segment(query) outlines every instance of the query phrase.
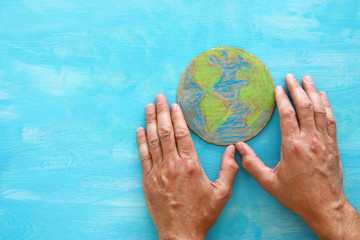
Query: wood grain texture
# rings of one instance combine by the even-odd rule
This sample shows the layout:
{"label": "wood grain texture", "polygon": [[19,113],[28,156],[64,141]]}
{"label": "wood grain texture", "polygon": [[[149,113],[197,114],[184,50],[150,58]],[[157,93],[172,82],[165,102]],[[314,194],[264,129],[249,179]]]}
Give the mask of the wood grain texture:
{"label": "wood grain texture", "polygon": [[196,134],[206,141],[212,143],[219,145],[225,145],[234,144],[239,141],[247,141],[259,133],[266,125],[270,119],[275,105],[274,98],[274,86],[270,73],[264,64],[252,54],[240,49],[229,47],[218,47],[206,51],[195,58],[189,63],[181,77],[178,88],[177,95],[177,100],[183,111],[185,119],[190,129]]}
{"label": "wood grain texture", "polygon": [[[337,121],[339,146],[344,172],[344,190],[348,200],[360,210],[360,130],[359,126],[360,118],[360,4],[358,0],[340,1],[331,0],[319,1],[262,1],[258,0],[232,1],[169,1],[75,0],[71,1],[49,0],[0,1],[0,239],[12,240],[25,239],[156,239],[157,235],[146,208],[142,192],[141,171],[135,136],[136,127],[145,126],[144,108],[147,103],[154,102],[155,94],[164,93],[171,103],[176,102],[177,85],[185,66],[197,55],[216,46],[231,46],[247,50],[260,58],[269,69],[275,85],[284,85],[284,76],[291,71],[299,79],[308,74],[312,76],[319,90],[327,91]],[[299,217],[283,208],[244,171],[240,169],[234,184],[233,194],[217,222],[208,235],[208,239],[317,239]],[[272,118],[262,132],[248,142],[267,165],[273,168],[278,163],[280,152],[280,135],[278,113],[275,107]],[[206,174],[212,181],[217,178],[221,157],[225,147],[209,144],[193,134],[197,152]]]}

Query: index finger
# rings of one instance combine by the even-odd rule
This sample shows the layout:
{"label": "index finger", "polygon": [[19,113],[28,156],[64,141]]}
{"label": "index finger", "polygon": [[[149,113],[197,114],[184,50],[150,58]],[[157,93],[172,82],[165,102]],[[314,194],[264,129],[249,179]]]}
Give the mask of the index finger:
{"label": "index finger", "polygon": [[296,114],[294,109],[290,102],[289,98],[288,97],[283,88],[283,87],[279,86],[275,88],[275,97],[279,113],[280,123],[280,127],[282,135],[287,136],[299,133],[299,126],[296,118]]}
{"label": "index finger", "polygon": [[180,157],[186,157],[191,155],[195,153],[195,148],[188,128],[182,112],[180,106],[177,104],[172,104],[171,107],[171,115],[174,127],[176,143],[177,147]]}
{"label": "index finger", "polygon": [[155,100],[156,104],[157,116],[158,135],[160,139],[162,150],[164,156],[164,160],[167,159],[171,158],[177,155],[178,154],[177,152],[175,139],[173,126],[170,115],[169,106],[167,101],[164,95],[160,94],[158,95],[157,95]]}
{"label": "index finger", "polygon": [[311,130],[315,129],[315,124],[313,106],[308,96],[300,85],[292,74],[287,74],[285,80],[288,88],[295,105],[296,109],[296,113],[298,117],[300,130],[307,130],[307,129]]}

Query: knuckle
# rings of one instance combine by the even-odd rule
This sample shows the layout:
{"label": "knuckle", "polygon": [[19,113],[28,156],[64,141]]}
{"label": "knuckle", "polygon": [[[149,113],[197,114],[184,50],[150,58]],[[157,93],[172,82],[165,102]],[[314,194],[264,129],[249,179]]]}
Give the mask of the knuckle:
{"label": "knuckle", "polygon": [[314,107],[314,113],[318,115],[325,116],[326,115],[326,111],[321,107]]}
{"label": "knuckle", "polygon": [[147,161],[151,160],[151,156],[148,154],[144,154],[146,155],[141,155],[140,158],[141,162]]}
{"label": "knuckle", "polygon": [[146,124],[152,124],[155,120],[155,118],[150,118],[148,115],[146,118]]}
{"label": "knuckle", "polygon": [[300,105],[301,108],[305,110],[312,111],[313,109],[313,105],[310,103],[312,102],[306,101],[304,102]]}
{"label": "knuckle", "polygon": [[227,164],[226,164],[228,169],[230,169],[235,172],[238,172],[239,168],[239,167],[236,162],[231,161],[230,163],[228,160]]}
{"label": "knuckle", "polygon": [[249,158],[246,158],[242,159],[242,166],[245,170],[250,168],[252,164],[252,162]]}
{"label": "knuckle", "polygon": [[197,168],[195,163],[192,159],[188,159],[186,160],[185,161],[185,166],[184,164],[185,171],[187,175],[194,175],[196,172]]}
{"label": "knuckle", "polygon": [[152,123],[155,121],[156,117],[155,113],[146,113],[145,119],[146,117],[146,123],[149,123],[147,124]]}
{"label": "knuckle", "polygon": [[186,130],[182,128],[179,128],[175,130],[175,137],[178,141],[179,140],[186,138],[188,135],[188,131],[186,131]]}
{"label": "knuckle", "polygon": [[172,129],[170,127],[166,126],[161,126],[159,129],[159,136],[160,138],[164,138],[172,136],[174,134]]}
{"label": "knuckle", "polygon": [[293,88],[297,89],[301,88],[302,90],[302,88],[298,82],[296,81],[291,81],[290,83],[293,87]]}
{"label": "knuckle", "polygon": [[156,105],[157,113],[161,113],[164,112],[169,111],[169,110],[168,106],[162,103],[158,104],[157,107]]}
{"label": "knuckle", "polygon": [[286,108],[283,113],[284,113],[283,115],[287,118],[293,118],[297,115],[296,114],[294,110],[295,109],[290,108]]}
{"label": "knuckle", "polygon": [[290,140],[288,146],[289,146],[289,150],[294,153],[301,153],[302,151],[302,147],[303,149],[301,142],[298,140],[294,138]]}
{"label": "knuckle", "polygon": [[325,147],[322,145],[315,145],[311,144],[310,147],[310,151],[314,153],[315,154],[319,154],[324,152],[325,151]]}
{"label": "knuckle", "polygon": [[149,140],[149,146],[153,148],[158,147],[160,146],[160,142],[158,138],[153,138]]}
{"label": "knuckle", "polygon": [[336,126],[336,122],[334,118],[328,118],[327,121],[328,125],[332,126]]}
{"label": "knuckle", "polygon": [[165,171],[166,175],[167,178],[172,179],[176,178],[176,177],[178,174],[176,167],[177,166],[173,163],[175,162],[169,161],[168,163]]}
{"label": "knuckle", "polygon": [[325,147],[323,143],[320,141],[318,137],[314,136],[312,136],[310,141],[310,145],[309,147],[311,152],[316,154],[323,153],[325,151]]}

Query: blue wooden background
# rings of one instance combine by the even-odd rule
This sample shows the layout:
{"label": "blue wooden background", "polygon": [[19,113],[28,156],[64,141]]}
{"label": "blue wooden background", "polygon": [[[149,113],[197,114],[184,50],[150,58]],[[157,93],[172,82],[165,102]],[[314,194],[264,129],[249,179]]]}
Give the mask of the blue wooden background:
{"label": "blue wooden background", "polygon": [[[356,208],[360,209],[360,96],[360,5],[358,0],[342,1],[275,1],[248,0],[244,1],[115,0],[104,1],[84,0],[0,0],[0,239],[154,239],[158,236],[146,208],[142,191],[141,170],[135,137],[136,128],[144,125],[144,108],[159,93],[164,93],[171,103],[176,101],[177,85],[183,71],[193,58],[208,49],[219,46],[232,46],[251,52],[263,61],[271,72],[275,85],[284,85],[284,76],[291,71],[299,79],[308,74],[313,76],[318,88],[327,92],[338,124],[338,139],[344,171],[344,188],[347,198]],[[246,172],[240,170],[237,176],[232,197],[215,225],[208,234],[208,239],[312,239],[317,238],[299,217],[285,209],[259,186]],[[277,109],[264,131],[249,142],[266,164],[273,167],[278,163],[280,149],[280,137],[278,113]],[[216,180],[224,147],[216,146],[205,142],[193,135],[197,151],[206,173],[211,180]]]}

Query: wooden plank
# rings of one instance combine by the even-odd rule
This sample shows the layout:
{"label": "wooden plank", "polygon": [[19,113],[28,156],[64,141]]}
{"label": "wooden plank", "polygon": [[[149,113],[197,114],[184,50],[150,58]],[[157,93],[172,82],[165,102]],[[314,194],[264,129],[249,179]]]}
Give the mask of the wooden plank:
{"label": "wooden plank", "polygon": [[[275,85],[284,85],[284,76],[291,71],[298,79],[311,74],[319,90],[327,91],[337,121],[339,145],[344,172],[344,188],[346,196],[356,208],[360,210],[360,138],[360,83],[360,2],[355,0],[343,1],[328,0],[324,1],[232,1],[122,1],[114,0],[106,1],[15,0],[0,2],[0,239],[156,239],[156,232],[144,203],[141,181],[141,170],[135,138],[136,127],[144,126],[144,106],[153,101],[156,94],[164,93],[171,103],[176,102],[177,86],[183,71],[193,57],[216,46],[230,46],[246,50],[260,58],[270,71]],[[208,235],[208,239],[317,239],[299,217],[283,208],[246,173],[240,170],[235,181],[233,194],[216,224]],[[277,108],[264,131],[248,142],[267,165],[273,167],[277,164],[280,154],[280,135]],[[197,152],[206,173],[212,181],[216,179],[224,147],[210,144],[193,135]]]}

